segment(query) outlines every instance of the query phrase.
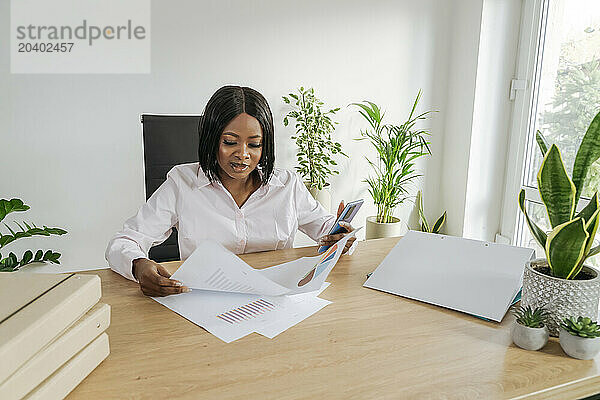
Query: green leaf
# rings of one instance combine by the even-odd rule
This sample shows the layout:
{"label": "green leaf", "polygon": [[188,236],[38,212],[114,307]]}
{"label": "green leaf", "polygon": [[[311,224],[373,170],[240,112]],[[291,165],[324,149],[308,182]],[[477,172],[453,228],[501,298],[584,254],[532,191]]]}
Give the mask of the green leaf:
{"label": "green leaf", "polygon": [[576,269],[573,273],[573,277],[577,276],[581,270],[586,259],[592,256],[591,251],[592,245],[597,232],[598,228],[600,224],[600,209],[597,209],[588,221],[585,221],[585,228],[589,235],[586,244],[584,252],[584,257],[580,262]]}
{"label": "green leaf", "polygon": [[14,241],[22,238],[31,237],[37,235],[41,236],[62,235],[67,233],[66,231],[60,228],[52,228],[44,226],[43,228],[34,227],[29,229],[16,232],[11,229],[7,225],[7,228],[11,231],[12,235],[0,235],[0,248]]}
{"label": "green leaf", "polygon": [[547,240],[547,236],[545,232],[534,223],[530,218],[527,212],[525,205],[525,190],[521,189],[518,200],[519,207],[523,213],[525,217],[526,222],[532,234],[541,247],[545,248]]}
{"label": "green leaf", "polygon": [[548,237],[545,248],[547,259],[553,276],[566,279],[573,278],[576,270],[584,255],[586,243],[589,235],[585,228],[584,222],[581,218],[577,218],[571,221],[568,221],[554,228]]}
{"label": "green leaf", "polygon": [[588,171],[590,167],[600,156],[600,111],[593,119],[588,128],[583,138],[576,155],[573,170],[573,182],[576,188],[575,201],[579,200]]}
{"label": "green leaf", "polygon": [[21,267],[22,266],[29,263],[33,258],[33,253],[29,250],[27,250],[24,254],[20,263]]}
{"label": "green leaf", "polygon": [[9,261],[9,265],[14,268],[15,267],[18,265],[18,261],[17,257],[14,253],[10,252],[9,255],[8,259]]}
{"label": "green leaf", "polygon": [[589,202],[576,216],[576,217],[580,217],[584,219],[586,222],[589,221],[592,216],[600,206],[600,204],[598,200],[597,191],[592,197]]}
{"label": "green leaf", "polygon": [[0,222],[5,218],[5,216],[12,212],[17,212],[26,211],[30,209],[30,207],[24,204],[22,200],[15,198],[10,200],[0,199]]}
{"label": "green leaf", "polygon": [[34,260],[35,261],[42,261],[43,256],[43,252],[42,250],[38,250],[35,255]]}
{"label": "green leaf", "polygon": [[536,141],[539,147],[542,154],[542,158],[547,153],[548,149],[548,143],[545,138],[542,134],[541,131],[537,130],[536,135]]}
{"label": "green leaf", "polygon": [[447,216],[446,210],[443,214],[435,223],[432,230],[432,233],[439,233],[446,220],[446,214]]}
{"label": "green leaf", "polygon": [[419,216],[421,220],[422,229],[424,226],[424,231],[426,232],[430,232],[429,224],[428,223],[426,217],[424,213],[423,207],[422,192],[418,190],[417,197],[417,205]]}
{"label": "green leaf", "polygon": [[587,258],[589,258],[598,254],[599,252],[600,254],[600,245],[599,245],[590,249],[590,250],[587,255]]}
{"label": "green leaf", "polygon": [[572,219],[575,208],[575,186],[567,174],[561,155],[557,146],[553,144],[545,156],[537,176],[539,192],[548,214],[552,228],[554,228]]}

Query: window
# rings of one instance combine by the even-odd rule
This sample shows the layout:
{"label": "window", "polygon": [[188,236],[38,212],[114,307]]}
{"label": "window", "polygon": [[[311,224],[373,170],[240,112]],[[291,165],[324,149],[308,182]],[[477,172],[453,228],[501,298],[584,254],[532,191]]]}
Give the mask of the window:
{"label": "window", "polygon": [[[541,229],[550,230],[545,209],[537,191],[537,174],[543,157],[535,141],[535,131],[540,130],[549,142],[557,144],[561,152],[567,171],[571,173],[576,151],[587,127],[600,109],[600,0],[536,0],[525,2],[521,35],[518,74],[522,78],[515,83],[522,83],[524,78],[528,83],[515,99],[510,149],[521,154],[510,156],[507,174],[507,187],[504,203],[502,235],[512,237],[515,245],[537,248],[536,253],[539,257],[544,254],[532,237],[521,213],[517,211],[516,193],[523,187],[526,191],[526,207]],[[600,190],[600,163],[596,163],[591,168],[578,209],[583,208],[594,191]]]}

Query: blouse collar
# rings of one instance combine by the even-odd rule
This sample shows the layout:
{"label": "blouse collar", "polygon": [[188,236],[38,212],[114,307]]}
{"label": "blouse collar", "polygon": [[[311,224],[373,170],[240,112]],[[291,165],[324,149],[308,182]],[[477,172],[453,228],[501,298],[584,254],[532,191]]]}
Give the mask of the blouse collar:
{"label": "blouse collar", "polygon": [[[196,173],[197,179],[197,188],[201,188],[211,184],[211,183],[199,164],[198,163],[197,175]],[[272,174],[266,186],[278,186],[283,187],[284,185],[279,178],[279,172],[275,169]],[[262,173],[259,169],[259,173],[262,177]]]}

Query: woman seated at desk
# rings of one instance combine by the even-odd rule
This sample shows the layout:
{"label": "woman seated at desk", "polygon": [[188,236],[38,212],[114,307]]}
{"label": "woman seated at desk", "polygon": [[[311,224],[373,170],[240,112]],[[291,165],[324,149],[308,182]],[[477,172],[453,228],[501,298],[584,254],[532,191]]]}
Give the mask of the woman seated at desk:
{"label": "woman seated at desk", "polygon": [[[290,248],[298,228],[321,245],[331,245],[346,234],[326,235],[337,219],[314,200],[297,174],[284,169],[275,168],[274,131],[272,114],[266,99],[257,91],[247,87],[225,86],[216,91],[208,102],[199,126],[199,163],[177,165],[168,172],[166,181],[157,189],[135,215],[126,221],[122,230],[115,235],[108,245],[106,258],[111,268],[128,279],[138,281],[143,293],[150,296],[162,296],[190,291],[178,281],[169,279],[170,273],[162,266],[148,258],[149,249],[169,238],[173,227],[177,227],[180,255],[184,260],[193,252],[199,239],[213,239],[236,254]],[[345,254],[355,240],[354,236],[347,241]],[[349,232],[353,229],[347,224],[343,227]],[[338,210],[338,216],[343,209],[343,201]]]}

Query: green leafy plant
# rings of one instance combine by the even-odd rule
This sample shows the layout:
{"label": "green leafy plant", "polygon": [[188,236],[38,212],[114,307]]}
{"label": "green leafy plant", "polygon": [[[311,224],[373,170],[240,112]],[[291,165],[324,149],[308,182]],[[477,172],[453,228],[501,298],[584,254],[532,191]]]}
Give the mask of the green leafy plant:
{"label": "green leafy plant", "polygon": [[377,163],[367,159],[375,172],[375,177],[369,177],[365,181],[369,186],[369,191],[377,208],[377,222],[382,223],[393,222],[393,212],[395,208],[409,198],[408,184],[421,175],[415,171],[415,163],[418,158],[431,153],[428,142],[424,137],[430,133],[425,130],[414,128],[417,122],[425,118],[432,110],[415,116],[415,111],[422,94],[419,90],[407,120],[400,125],[383,124],[384,114],[377,105],[369,101],[350,104],[360,108],[359,113],[369,122],[370,128],[362,131],[360,140],[369,140],[378,153]]}
{"label": "green leafy plant", "polygon": [[543,327],[550,316],[550,313],[545,308],[541,307],[533,309],[531,306],[524,307],[522,306],[518,306],[520,307],[514,308],[512,312],[516,319],[518,323],[527,327],[534,328],[539,328]]}
{"label": "green leafy plant", "polygon": [[341,109],[336,108],[325,111],[321,109],[324,103],[315,96],[314,88],[308,88],[300,87],[296,93],[291,93],[282,97],[284,102],[292,105],[293,109],[286,114],[283,120],[284,125],[288,126],[290,119],[295,120],[296,133],[292,137],[295,141],[298,148],[297,159],[299,164],[296,168],[310,188],[322,189],[327,183],[327,178],[340,172],[331,168],[338,163],[331,157],[336,154],[347,156],[341,149],[341,144],[333,140],[331,136],[337,123],[330,118]]}
{"label": "green leafy plant", "polygon": [[560,325],[564,329],[572,335],[581,337],[586,338],[593,338],[600,337],[600,327],[596,324],[598,323],[593,321],[589,318],[580,316],[576,320],[575,317],[565,318]]}
{"label": "green leafy plant", "polygon": [[579,201],[589,168],[600,156],[600,113],[598,113],[589,126],[578,149],[574,163],[572,177],[568,175],[559,150],[555,144],[549,146],[541,132],[537,131],[536,140],[544,158],[537,176],[538,189],[548,215],[552,230],[548,235],[529,218],[525,205],[525,189],[520,190],[518,201],[519,206],[525,217],[526,222],[534,238],[545,250],[547,260],[552,276],[567,279],[575,279],[581,270],[586,259],[599,253],[600,246],[591,247],[598,228],[600,208],[597,191],[592,197],[587,206],[577,213],[576,206]]}
{"label": "green leafy plant", "polygon": [[[46,226],[40,227],[23,221],[22,224],[17,222],[13,222],[15,229],[12,229],[8,224],[3,223],[10,233],[6,234],[0,233],[0,249],[19,239],[35,236],[41,236],[62,235],[68,233],[60,228],[51,228]],[[49,262],[59,264],[59,258],[62,254],[49,250],[45,251],[41,250],[34,252],[30,250],[26,250],[20,260],[12,251],[5,259],[0,253],[0,272],[14,271],[25,265],[35,262]],[[22,200],[14,198],[10,200],[0,199],[0,223],[9,213],[26,211],[31,208],[24,204]]]}
{"label": "green leafy plant", "polygon": [[439,234],[446,220],[447,215],[446,211],[437,219],[433,226],[429,225],[424,212],[423,198],[421,190],[417,192],[417,206],[419,214],[419,218],[421,223],[421,231],[430,233]]}

